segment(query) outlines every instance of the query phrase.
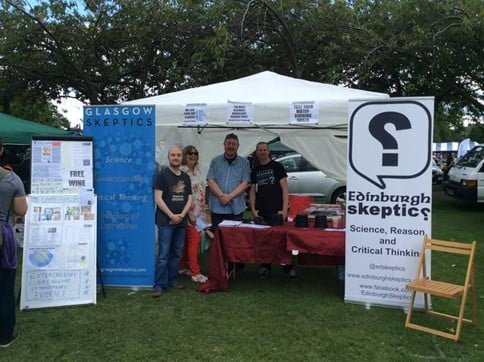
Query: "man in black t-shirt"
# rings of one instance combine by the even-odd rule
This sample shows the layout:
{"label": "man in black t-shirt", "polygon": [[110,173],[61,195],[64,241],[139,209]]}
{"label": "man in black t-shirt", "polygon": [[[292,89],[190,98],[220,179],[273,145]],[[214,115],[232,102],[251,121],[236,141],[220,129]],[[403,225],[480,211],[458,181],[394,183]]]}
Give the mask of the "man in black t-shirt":
{"label": "man in black t-shirt", "polygon": [[185,236],[185,228],[187,224],[187,215],[190,209],[192,202],[192,197],[191,182],[189,176],[180,170],[180,166],[182,162],[182,148],[175,146],[170,148],[168,155],[169,166],[161,169],[156,176],[154,182],[154,194],[157,207],[156,212],[156,221],[158,228],[158,252],[156,260],[154,284],[152,297],[160,297],[169,287],[184,288],[178,282],[178,267],[184,246]]}
{"label": "man in black t-shirt", "polygon": [[[251,172],[251,185],[249,199],[251,212],[254,218],[259,217],[263,218],[265,222],[269,223],[271,215],[280,213],[285,221],[287,215],[288,205],[288,193],[287,174],[282,165],[270,158],[268,144],[264,142],[259,142],[256,147],[256,153],[259,163]],[[262,264],[259,269],[258,274],[260,277],[264,277],[270,272],[271,264]],[[296,276],[292,265],[284,265],[283,267],[285,274],[293,278]]]}

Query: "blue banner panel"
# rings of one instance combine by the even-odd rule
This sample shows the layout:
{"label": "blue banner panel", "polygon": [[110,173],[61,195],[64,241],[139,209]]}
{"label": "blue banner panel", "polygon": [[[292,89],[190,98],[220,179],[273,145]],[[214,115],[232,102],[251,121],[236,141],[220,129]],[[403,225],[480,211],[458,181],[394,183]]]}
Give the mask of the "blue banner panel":
{"label": "blue banner panel", "polygon": [[98,199],[98,264],[105,285],[118,286],[152,286],[154,271],[154,246],[155,226],[152,181],[155,170],[155,106],[118,106],[84,106],[84,134],[94,137],[94,186]]}

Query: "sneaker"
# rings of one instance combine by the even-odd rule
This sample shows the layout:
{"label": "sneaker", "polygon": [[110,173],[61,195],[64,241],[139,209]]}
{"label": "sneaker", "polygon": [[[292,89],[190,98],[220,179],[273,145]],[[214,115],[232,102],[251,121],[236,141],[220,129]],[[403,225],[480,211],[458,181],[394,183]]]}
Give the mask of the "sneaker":
{"label": "sneaker", "polygon": [[161,290],[156,290],[152,292],[152,297],[155,298],[159,298],[163,293],[163,291]]}
{"label": "sneaker", "polygon": [[202,274],[197,274],[199,275],[192,276],[191,279],[193,282],[200,283],[205,283],[208,279],[207,277]]}
{"label": "sneaker", "polygon": [[191,272],[187,269],[181,269],[178,271],[179,275],[191,276]]}
{"label": "sneaker", "polygon": [[258,270],[257,272],[257,276],[260,278],[264,278],[270,275],[270,271],[267,267],[263,266],[261,266]]}
{"label": "sneaker", "polygon": [[176,284],[169,287],[171,288],[181,290],[181,289],[185,289],[185,286],[181,284]]}
{"label": "sneaker", "polygon": [[12,343],[18,339],[19,335],[19,331],[15,328],[14,329],[12,335],[9,339],[5,341],[0,343],[0,348],[5,348],[9,347]]}

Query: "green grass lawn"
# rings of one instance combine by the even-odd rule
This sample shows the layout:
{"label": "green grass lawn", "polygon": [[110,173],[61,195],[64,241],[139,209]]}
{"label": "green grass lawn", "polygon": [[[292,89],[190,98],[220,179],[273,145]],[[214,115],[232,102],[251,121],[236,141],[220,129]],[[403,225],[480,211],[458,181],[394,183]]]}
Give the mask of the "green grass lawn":
{"label": "green grass lawn", "polygon": [[[362,305],[345,304],[343,300],[343,287],[339,285],[333,268],[301,268],[299,280],[286,280],[277,266],[269,279],[260,280],[255,277],[257,266],[249,265],[241,276],[232,282],[229,291],[205,295],[195,292],[196,285],[187,279],[181,279],[188,288],[169,292],[157,299],[152,299],[149,291],[145,290],[135,292],[127,289],[108,289],[106,299],[99,292],[97,305],[41,309],[18,312],[17,319],[21,334],[20,339],[7,349],[0,351],[0,361],[111,361],[166,360],[192,361],[231,360],[251,361],[268,360],[304,361],[335,360],[395,361],[446,360],[483,361],[484,357],[484,332],[483,323],[473,326],[465,325],[459,342],[404,328],[405,313],[400,309],[373,307],[367,311]],[[437,238],[484,242],[484,205],[472,206],[444,197],[439,190],[434,194],[433,213],[433,236]],[[483,274],[484,264],[484,251],[479,244],[477,258],[478,318],[483,317],[484,307]],[[454,275],[459,266],[445,257],[435,259],[434,272],[446,276]],[[448,303],[435,301],[434,305],[444,306]],[[206,265],[207,254],[202,261]]]}

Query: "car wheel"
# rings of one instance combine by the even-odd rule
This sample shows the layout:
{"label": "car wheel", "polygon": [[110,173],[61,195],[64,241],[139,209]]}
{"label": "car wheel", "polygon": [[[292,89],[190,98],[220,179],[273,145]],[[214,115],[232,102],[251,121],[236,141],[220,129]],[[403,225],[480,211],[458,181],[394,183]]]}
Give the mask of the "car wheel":
{"label": "car wheel", "polygon": [[340,187],[334,191],[331,197],[331,203],[334,204],[336,203],[337,198],[347,199],[346,198],[346,188],[344,187]]}

